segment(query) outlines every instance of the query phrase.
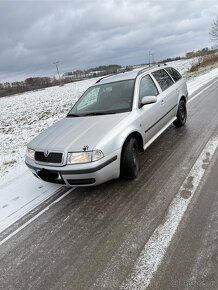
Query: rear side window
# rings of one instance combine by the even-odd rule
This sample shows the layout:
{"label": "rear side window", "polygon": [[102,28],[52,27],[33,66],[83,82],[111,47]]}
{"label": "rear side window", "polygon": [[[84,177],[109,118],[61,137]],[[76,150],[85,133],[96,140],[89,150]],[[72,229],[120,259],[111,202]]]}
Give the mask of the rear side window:
{"label": "rear side window", "polygon": [[153,81],[149,75],[145,75],[147,76],[143,77],[140,83],[139,96],[139,101],[141,101],[143,97],[148,96],[156,96],[158,95],[158,91],[156,86]]}
{"label": "rear side window", "polygon": [[175,69],[170,67],[164,69],[171,75],[171,76],[174,80],[176,82],[182,78],[182,77],[179,72]]}
{"label": "rear side window", "polygon": [[155,78],[160,86],[162,90],[163,91],[170,87],[170,86],[174,84],[173,80],[170,77],[165,70],[161,69],[161,70],[156,71],[151,74],[155,77]]}

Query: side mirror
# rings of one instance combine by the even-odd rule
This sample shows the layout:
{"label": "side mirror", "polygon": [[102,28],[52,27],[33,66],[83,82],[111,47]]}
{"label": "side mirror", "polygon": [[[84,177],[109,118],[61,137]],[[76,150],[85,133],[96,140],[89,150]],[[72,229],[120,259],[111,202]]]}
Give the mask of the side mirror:
{"label": "side mirror", "polygon": [[143,106],[147,104],[151,104],[157,102],[157,97],[155,96],[145,96],[147,97],[143,97],[141,101],[141,105]]}

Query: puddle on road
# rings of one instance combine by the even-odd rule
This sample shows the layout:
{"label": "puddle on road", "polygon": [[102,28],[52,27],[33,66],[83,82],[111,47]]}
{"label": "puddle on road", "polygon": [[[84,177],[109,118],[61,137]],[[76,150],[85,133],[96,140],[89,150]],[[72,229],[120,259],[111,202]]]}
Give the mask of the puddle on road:
{"label": "puddle on road", "polygon": [[209,163],[210,161],[210,153],[208,152],[206,152],[206,157],[207,158],[203,159],[203,163]]}
{"label": "puddle on road", "polygon": [[193,188],[194,187],[193,182],[194,178],[193,176],[189,176],[186,181],[183,187],[183,189],[180,194],[181,197],[185,199],[187,199],[191,196],[192,192],[191,191]]}
{"label": "puddle on road", "polygon": [[194,177],[193,176],[189,176],[187,179],[185,184],[184,185],[184,189],[191,190],[193,189],[193,181]]}
{"label": "puddle on road", "polygon": [[188,190],[184,189],[186,190],[182,190],[180,194],[181,197],[185,199],[187,199],[191,196],[191,192],[192,191]]}

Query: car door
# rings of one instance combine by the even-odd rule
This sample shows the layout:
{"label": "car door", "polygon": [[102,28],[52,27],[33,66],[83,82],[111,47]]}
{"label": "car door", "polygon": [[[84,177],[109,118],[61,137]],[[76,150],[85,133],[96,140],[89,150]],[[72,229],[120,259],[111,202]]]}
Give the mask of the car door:
{"label": "car door", "polygon": [[[159,91],[157,87],[152,79],[150,75],[146,75],[140,80],[139,89],[139,97],[138,102],[140,118],[140,123],[142,124],[144,136],[144,144],[146,143],[158,132],[159,128],[158,120],[159,120],[161,112],[161,98],[159,94]],[[147,104],[143,106],[141,106],[141,99],[147,96],[156,96],[157,98],[157,102],[151,104]]]}
{"label": "car door", "polygon": [[173,80],[169,75],[163,68],[152,73],[152,75],[158,83],[162,91],[161,96],[161,113],[160,115],[161,119],[158,126],[162,127],[164,126],[171,121],[176,114],[178,97],[178,91],[176,88],[175,82]]}

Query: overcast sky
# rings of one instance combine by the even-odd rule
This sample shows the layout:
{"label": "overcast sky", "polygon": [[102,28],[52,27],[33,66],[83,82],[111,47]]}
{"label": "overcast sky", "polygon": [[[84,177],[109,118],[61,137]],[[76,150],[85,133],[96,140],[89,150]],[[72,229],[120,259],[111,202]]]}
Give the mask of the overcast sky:
{"label": "overcast sky", "polygon": [[144,63],[148,61],[148,51],[154,52],[155,60],[182,55],[189,51],[212,45],[207,31],[218,14],[218,0],[212,0],[79,0],[63,1],[43,0],[28,1],[14,0],[0,0],[0,82],[19,80],[32,76],[55,76],[55,67],[53,62],[60,61],[59,68],[61,73],[78,69],[84,69],[106,64],[117,64],[124,65]]}

